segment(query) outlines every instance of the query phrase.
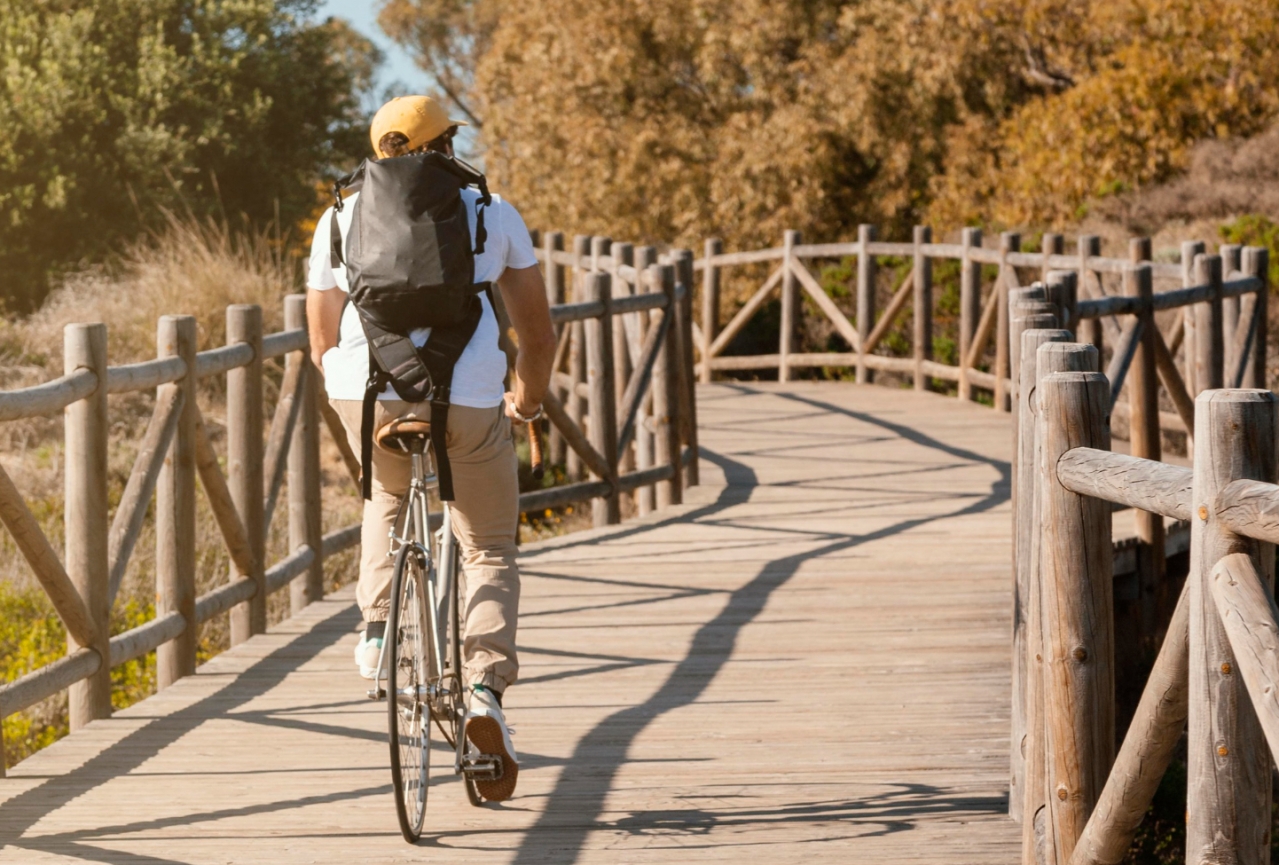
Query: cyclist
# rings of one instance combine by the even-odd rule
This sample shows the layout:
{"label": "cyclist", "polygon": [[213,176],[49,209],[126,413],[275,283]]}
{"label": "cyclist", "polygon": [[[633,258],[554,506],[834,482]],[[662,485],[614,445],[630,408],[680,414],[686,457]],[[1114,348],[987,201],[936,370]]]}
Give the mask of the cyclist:
{"label": "cyclist", "polygon": [[[508,769],[498,781],[476,781],[481,796],[498,802],[512,795],[519,767],[502,709],[503,692],[517,679],[516,633],[520,582],[515,560],[518,513],[517,461],[512,442],[511,422],[538,419],[551,373],[556,342],[544,286],[527,228],[516,208],[496,195],[485,211],[486,243],[475,259],[475,283],[490,281],[499,289],[517,337],[518,350],[511,392],[503,392],[508,359],[498,345],[499,325],[487,298],[481,294],[484,315],[454,369],[447,426],[443,433],[456,489],[451,521],[462,550],[465,581],[463,658],[467,689],[467,736],[482,753],[499,754]],[[317,222],[308,268],[307,309],[312,360],[324,373],[327,396],[341,418],[354,450],[360,450],[362,401],[369,376],[369,350],[357,311],[347,300],[346,268],[330,265],[330,211]],[[410,483],[410,457],[373,445],[372,497],[364,503],[361,563],[356,595],[365,626],[354,651],[362,676],[375,676],[388,614],[393,561],[389,556],[389,535],[399,502]],[[453,138],[464,121],[451,119],[436,101],[426,96],[404,96],[386,103],[373,118],[370,137],[376,157],[384,158],[431,150],[453,155]],[[429,405],[402,402],[389,386],[376,403],[374,430],[400,418],[430,419]],[[476,189],[462,190],[474,237]],[[345,238],[354,206],[338,212],[339,227]],[[413,332],[414,344],[423,345],[429,331]]]}

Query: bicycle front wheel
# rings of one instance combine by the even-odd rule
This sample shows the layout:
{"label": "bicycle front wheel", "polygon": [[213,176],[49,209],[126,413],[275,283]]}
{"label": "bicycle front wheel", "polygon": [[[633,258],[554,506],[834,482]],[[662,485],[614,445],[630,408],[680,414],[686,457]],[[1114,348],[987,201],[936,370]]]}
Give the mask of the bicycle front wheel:
{"label": "bicycle front wheel", "polygon": [[403,837],[412,844],[420,837],[425,814],[429,773],[429,712],[426,700],[426,686],[429,678],[427,647],[429,625],[424,614],[425,563],[419,548],[405,543],[396,555],[386,635],[388,719],[392,775],[398,817]]}

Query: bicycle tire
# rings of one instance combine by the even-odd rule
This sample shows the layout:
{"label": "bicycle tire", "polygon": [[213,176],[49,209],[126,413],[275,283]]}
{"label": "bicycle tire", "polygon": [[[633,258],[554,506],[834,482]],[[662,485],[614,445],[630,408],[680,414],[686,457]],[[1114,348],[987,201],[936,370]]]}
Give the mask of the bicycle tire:
{"label": "bicycle tire", "polygon": [[431,623],[423,614],[422,589],[424,582],[423,568],[414,546],[406,544],[397,552],[392,580],[390,607],[387,624],[387,696],[391,767],[397,814],[402,835],[410,843],[415,843],[420,837],[425,815],[429,776],[430,729],[429,709],[421,697],[419,685],[425,684],[427,671],[424,644]]}
{"label": "bicycle tire", "polygon": [[[450,600],[449,621],[449,629],[450,651],[458,685],[458,708],[453,735],[464,738],[466,689],[464,684],[465,674],[462,658],[462,623],[460,614],[461,598],[461,555],[460,548],[456,543],[453,548],[453,563],[452,596]],[[481,807],[483,800],[473,779],[463,773],[464,784],[468,800],[473,807]],[[468,741],[463,747],[467,749],[471,747]]]}

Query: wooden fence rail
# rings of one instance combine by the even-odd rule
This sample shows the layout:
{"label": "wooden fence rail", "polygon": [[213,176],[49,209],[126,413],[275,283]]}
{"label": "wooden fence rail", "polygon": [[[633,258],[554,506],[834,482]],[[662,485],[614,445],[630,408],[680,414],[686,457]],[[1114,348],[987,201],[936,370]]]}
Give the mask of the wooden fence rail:
{"label": "wooden fence rail", "polygon": [[[64,412],[66,445],[66,564],[53,549],[9,475],[0,466],[0,517],[68,630],[68,655],[0,687],[0,719],[69,689],[71,730],[110,714],[110,669],[156,650],[159,688],[195,672],[197,627],[229,612],[233,645],[266,630],[266,597],[289,586],[293,613],[323,596],[323,561],[360,543],[359,524],[322,532],[319,431],[326,426],[358,490],[359,464],[338,417],[323,394],[321,376],[309,360],[304,296],[285,298],[285,331],[263,335],[261,308],[240,304],[227,308],[227,346],[197,352],[195,318],[165,315],[159,322],[156,360],[109,368],[105,324],[69,325],[65,331],[65,375],[48,383],[0,393],[0,421]],[[636,493],[640,512],[681,501],[683,488],[698,480],[691,320],[692,255],[678,252],[658,263],[650,248],[622,263],[597,255],[588,266],[576,266],[570,282],[554,267],[548,268],[548,287],[572,287],[576,303],[555,303],[551,315],[572,341],[576,375],[567,391],[581,403],[574,418],[552,392],[546,410],[564,459],[566,445],[595,477],[521,495],[520,509],[530,512],[595,498],[596,524],[620,521],[619,496]],[[107,513],[107,394],[156,389],[155,405],[118,507]],[[156,615],[151,621],[111,637],[110,611],[154,496],[156,517]],[[232,565],[227,582],[196,597],[196,479],[200,479]],[[226,375],[227,449],[223,471],[195,397],[198,378]],[[286,488],[289,556],[271,566],[265,560],[266,538]],[[263,361],[283,356],[286,369],[268,427],[263,396]]]}
{"label": "wooden fence rail", "polygon": [[[1014,439],[1013,498],[1018,524],[1014,534],[1014,651],[1010,812],[1019,820],[1026,800],[1028,729],[1027,709],[1051,683],[1028,666],[1027,645],[1053,636],[1031,612],[1052,598],[1040,599],[1038,529],[1045,521],[1037,512],[1036,438],[1020,438],[1018,428],[1034,428],[1035,408],[1027,398],[1039,377],[1054,372],[1104,372],[1108,452],[1110,416],[1124,422],[1132,456],[1143,464],[1161,459],[1166,431],[1185,437],[1188,450],[1195,446],[1196,395],[1208,389],[1264,386],[1267,344],[1268,263],[1264,249],[1225,245],[1218,255],[1206,255],[1204,243],[1183,243],[1180,262],[1153,262],[1150,239],[1133,238],[1123,258],[1103,258],[1099,237],[1080,236],[1075,254],[1065,254],[1062,236],[1045,233],[1040,252],[1022,252],[1019,234],[1006,232],[989,248],[979,230],[964,229],[958,243],[934,243],[930,228],[917,226],[909,243],[879,241],[874,226],[864,225],[853,243],[804,244],[797,232],[786,232],[780,247],[726,253],[720,240],[707,240],[702,258],[689,263],[690,273],[701,271],[701,324],[691,337],[700,381],[710,381],[717,372],[772,369],[783,382],[803,367],[853,368],[858,382],[872,382],[877,371],[899,374],[921,391],[952,382],[959,399],[974,400],[986,393],[996,410],[1013,412]],[[1135,601],[1136,617],[1125,625],[1148,642],[1175,611],[1166,576],[1166,557],[1187,551],[1192,532],[1188,522],[1165,526],[1163,516],[1136,509],[1136,537],[1112,545],[1106,555],[1117,590]],[[955,363],[943,363],[934,357],[935,309],[934,265],[938,260],[958,263]],[[608,258],[608,246],[580,237],[568,253],[558,235],[541,252],[547,268],[626,270],[625,260]],[[772,300],[781,299],[777,353],[732,356],[723,353]],[[802,312],[801,295],[848,345],[848,351],[804,352],[793,337]],[[726,322],[720,320],[720,304],[729,268],[767,264],[767,277]],[[826,293],[818,277],[821,260],[855,259],[855,293],[852,318]],[[889,256],[907,273],[880,312],[876,274]],[[1092,345],[1092,352],[1051,348],[1041,364],[1040,345],[1077,339]],[[897,327],[910,347],[905,355],[889,356],[884,340]],[[1089,783],[1101,784],[1095,768],[1111,756],[1095,753]],[[1135,506],[1111,488],[1109,501]],[[1080,815],[1062,812],[1057,816],[1068,824]],[[985,276],[982,266],[994,266],[993,280]],[[1104,510],[1107,544],[1111,511]],[[1100,527],[1103,510],[1089,516]]]}
{"label": "wooden fence rail", "polygon": [[634,495],[633,512],[641,514],[682,501],[682,489],[698,483],[695,347],[692,310],[694,261],[690,250],[674,250],[659,257],[654,248],[583,235],[574,238],[573,252],[565,252],[562,233],[536,233],[554,323],[560,330],[551,390],[544,405],[551,428],[552,461],[565,463],[570,483],[521,496],[521,510],[533,511],[591,500],[595,526],[621,521],[621,495]]}
{"label": "wooden fence rail", "polygon": [[[1114,865],[1122,860],[1186,729],[1188,746],[1187,862],[1269,862],[1272,760],[1279,755],[1279,611],[1274,602],[1274,543],[1279,541],[1279,500],[1275,453],[1279,402],[1268,389],[1220,389],[1224,355],[1217,309],[1194,309],[1197,381],[1219,385],[1199,393],[1193,404],[1194,468],[1173,467],[1148,456],[1116,454],[1109,450],[1108,418],[1113,402],[1113,381],[1098,371],[1093,347],[1060,342],[1060,331],[1024,330],[1020,348],[1036,360],[1024,364],[1019,386],[1032,404],[1016,455],[1017,526],[1029,526],[1030,552],[1018,558],[1018,615],[1029,627],[1014,651],[1027,680],[1015,709],[1026,725],[1014,751],[1025,758],[1022,775],[1014,771],[1014,794],[1022,798],[1023,863]],[[1179,600],[1166,599],[1169,625],[1127,734],[1115,754],[1114,619],[1111,607],[1114,548],[1110,542],[1110,512],[1115,505],[1135,508],[1162,527],[1163,517],[1190,521],[1190,574]],[[1213,292],[1183,292],[1194,304],[1213,304],[1222,297],[1221,258],[1196,252],[1192,270]],[[1149,265],[1129,265],[1126,296],[1145,300],[1127,314],[1150,314]],[[1261,281],[1268,264],[1263,250],[1241,250],[1246,275],[1231,282]],[[1237,346],[1236,358],[1264,344],[1264,319],[1255,320],[1252,345]],[[1264,301],[1258,293],[1250,308],[1238,312],[1253,315]],[[1158,367],[1153,356],[1144,359],[1147,373]],[[1151,343],[1133,339],[1135,354]]]}

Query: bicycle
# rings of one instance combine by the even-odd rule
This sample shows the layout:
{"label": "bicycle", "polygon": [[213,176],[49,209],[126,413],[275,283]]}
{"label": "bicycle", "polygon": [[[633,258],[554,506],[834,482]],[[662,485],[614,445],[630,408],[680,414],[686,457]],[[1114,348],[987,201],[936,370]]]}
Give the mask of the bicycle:
{"label": "bicycle", "polygon": [[[439,487],[430,448],[430,424],[424,421],[403,418],[386,426],[376,436],[379,445],[408,454],[411,459],[411,482],[398,510],[391,532],[391,554],[395,557],[389,613],[374,687],[367,692],[370,699],[387,701],[391,767],[397,814],[402,835],[410,844],[419,840],[426,811],[432,724],[454,754],[454,773],[463,777],[468,798],[474,807],[483,804],[475,782],[501,779],[503,770],[501,756],[481,754],[465,737],[465,683],[462,666],[462,630],[459,582],[461,552],[452,532],[450,509],[445,502],[438,517],[439,528],[433,531],[428,492]],[[543,473],[541,438],[535,422],[528,425],[533,477],[540,479]]]}

